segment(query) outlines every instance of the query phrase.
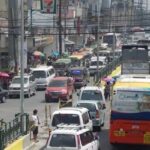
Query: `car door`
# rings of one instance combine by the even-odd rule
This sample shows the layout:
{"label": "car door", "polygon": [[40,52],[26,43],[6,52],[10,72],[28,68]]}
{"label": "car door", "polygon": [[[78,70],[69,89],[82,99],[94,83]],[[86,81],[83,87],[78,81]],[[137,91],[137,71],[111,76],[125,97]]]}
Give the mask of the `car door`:
{"label": "car door", "polygon": [[31,91],[31,93],[34,93],[34,89],[32,88],[34,88],[33,84],[33,80],[31,75],[29,78],[29,88]]}
{"label": "car door", "polygon": [[100,103],[97,103],[100,115],[100,122],[103,123],[104,123],[105,117],[105,113],[106,109],[104,104]]}

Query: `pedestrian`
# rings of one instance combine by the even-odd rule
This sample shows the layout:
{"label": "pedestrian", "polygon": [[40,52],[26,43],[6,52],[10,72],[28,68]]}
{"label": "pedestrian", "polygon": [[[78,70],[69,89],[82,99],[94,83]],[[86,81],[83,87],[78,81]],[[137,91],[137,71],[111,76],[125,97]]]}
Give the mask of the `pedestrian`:
{"label": "pedestrian", "polygon": [[36,142],[38,142],[37,138],[38,132],[38,127],[40,123],[38,115],[37,116],[38,112],[36,108],[34,111],[33,109],[33,113],[32,118],[33,124],[31,129],[33,133],[33,140]]}
{"label": "pedestrian", "polygon": [[110,85],[111,87],[110,82],[107,82],[104,89],[104,94],[106,102],[108,100],[110,100]]}

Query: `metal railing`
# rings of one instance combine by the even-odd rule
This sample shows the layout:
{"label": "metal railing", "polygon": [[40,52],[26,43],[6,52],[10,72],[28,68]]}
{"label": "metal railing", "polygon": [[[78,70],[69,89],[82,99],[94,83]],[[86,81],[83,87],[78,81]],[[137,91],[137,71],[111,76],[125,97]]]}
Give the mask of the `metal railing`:
{"label": "metal railing", "polygon": [[25,135],[28,133],[29,129],[29,115],[25,113],[23,115],[17,114],[15,115],[15,119],[14,119],[11,121],[6,123],[2,118],[0,121],[0,150],[3,150],[6,146],[14,141],[20,137],[20,136]]}
{"label": "metal railing", "polygon": [[120,65],[121,63],[121,57],[119,57],[117,58],[111,62],[109,63],[103,68],[99,71],[99,77],[95,77],[96,81],[95,79],[95,84],[99,84],[102,78],[109,75],[112,71],[116,69],[116,67]]}

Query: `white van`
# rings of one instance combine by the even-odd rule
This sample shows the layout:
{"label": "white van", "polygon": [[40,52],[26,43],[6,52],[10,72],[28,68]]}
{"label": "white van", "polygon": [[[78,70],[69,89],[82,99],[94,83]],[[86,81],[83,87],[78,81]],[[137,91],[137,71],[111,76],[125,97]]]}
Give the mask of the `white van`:
{"label": "white van", "polygon": [[33,68],[32,67],[31,72],[36,80],[37,89],[46,89],[46,88],[49,83],[55,76],[56,75],[55,72],[54,68],[51,66],[38,66],[37,68]]}
{"label": "white van", "polygon": [[[97,71],[97,58],[98,57],[95,56],[91,57],[89,69],[90,75],[94,75]],[[107,57],[105,56],[99,56],[99,60],[98,58],[99,62],[99,69],[104,68],[107,63]]]}

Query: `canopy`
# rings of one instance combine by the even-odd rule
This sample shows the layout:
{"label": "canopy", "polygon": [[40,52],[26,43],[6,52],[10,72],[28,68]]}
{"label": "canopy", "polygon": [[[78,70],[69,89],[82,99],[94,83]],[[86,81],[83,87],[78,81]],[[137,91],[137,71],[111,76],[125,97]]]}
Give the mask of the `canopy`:
{"label": "canopy", "polygon": [[3,77],[8,78],[9,76],[10,75],[4,72],[0,72],[0,77]]}

